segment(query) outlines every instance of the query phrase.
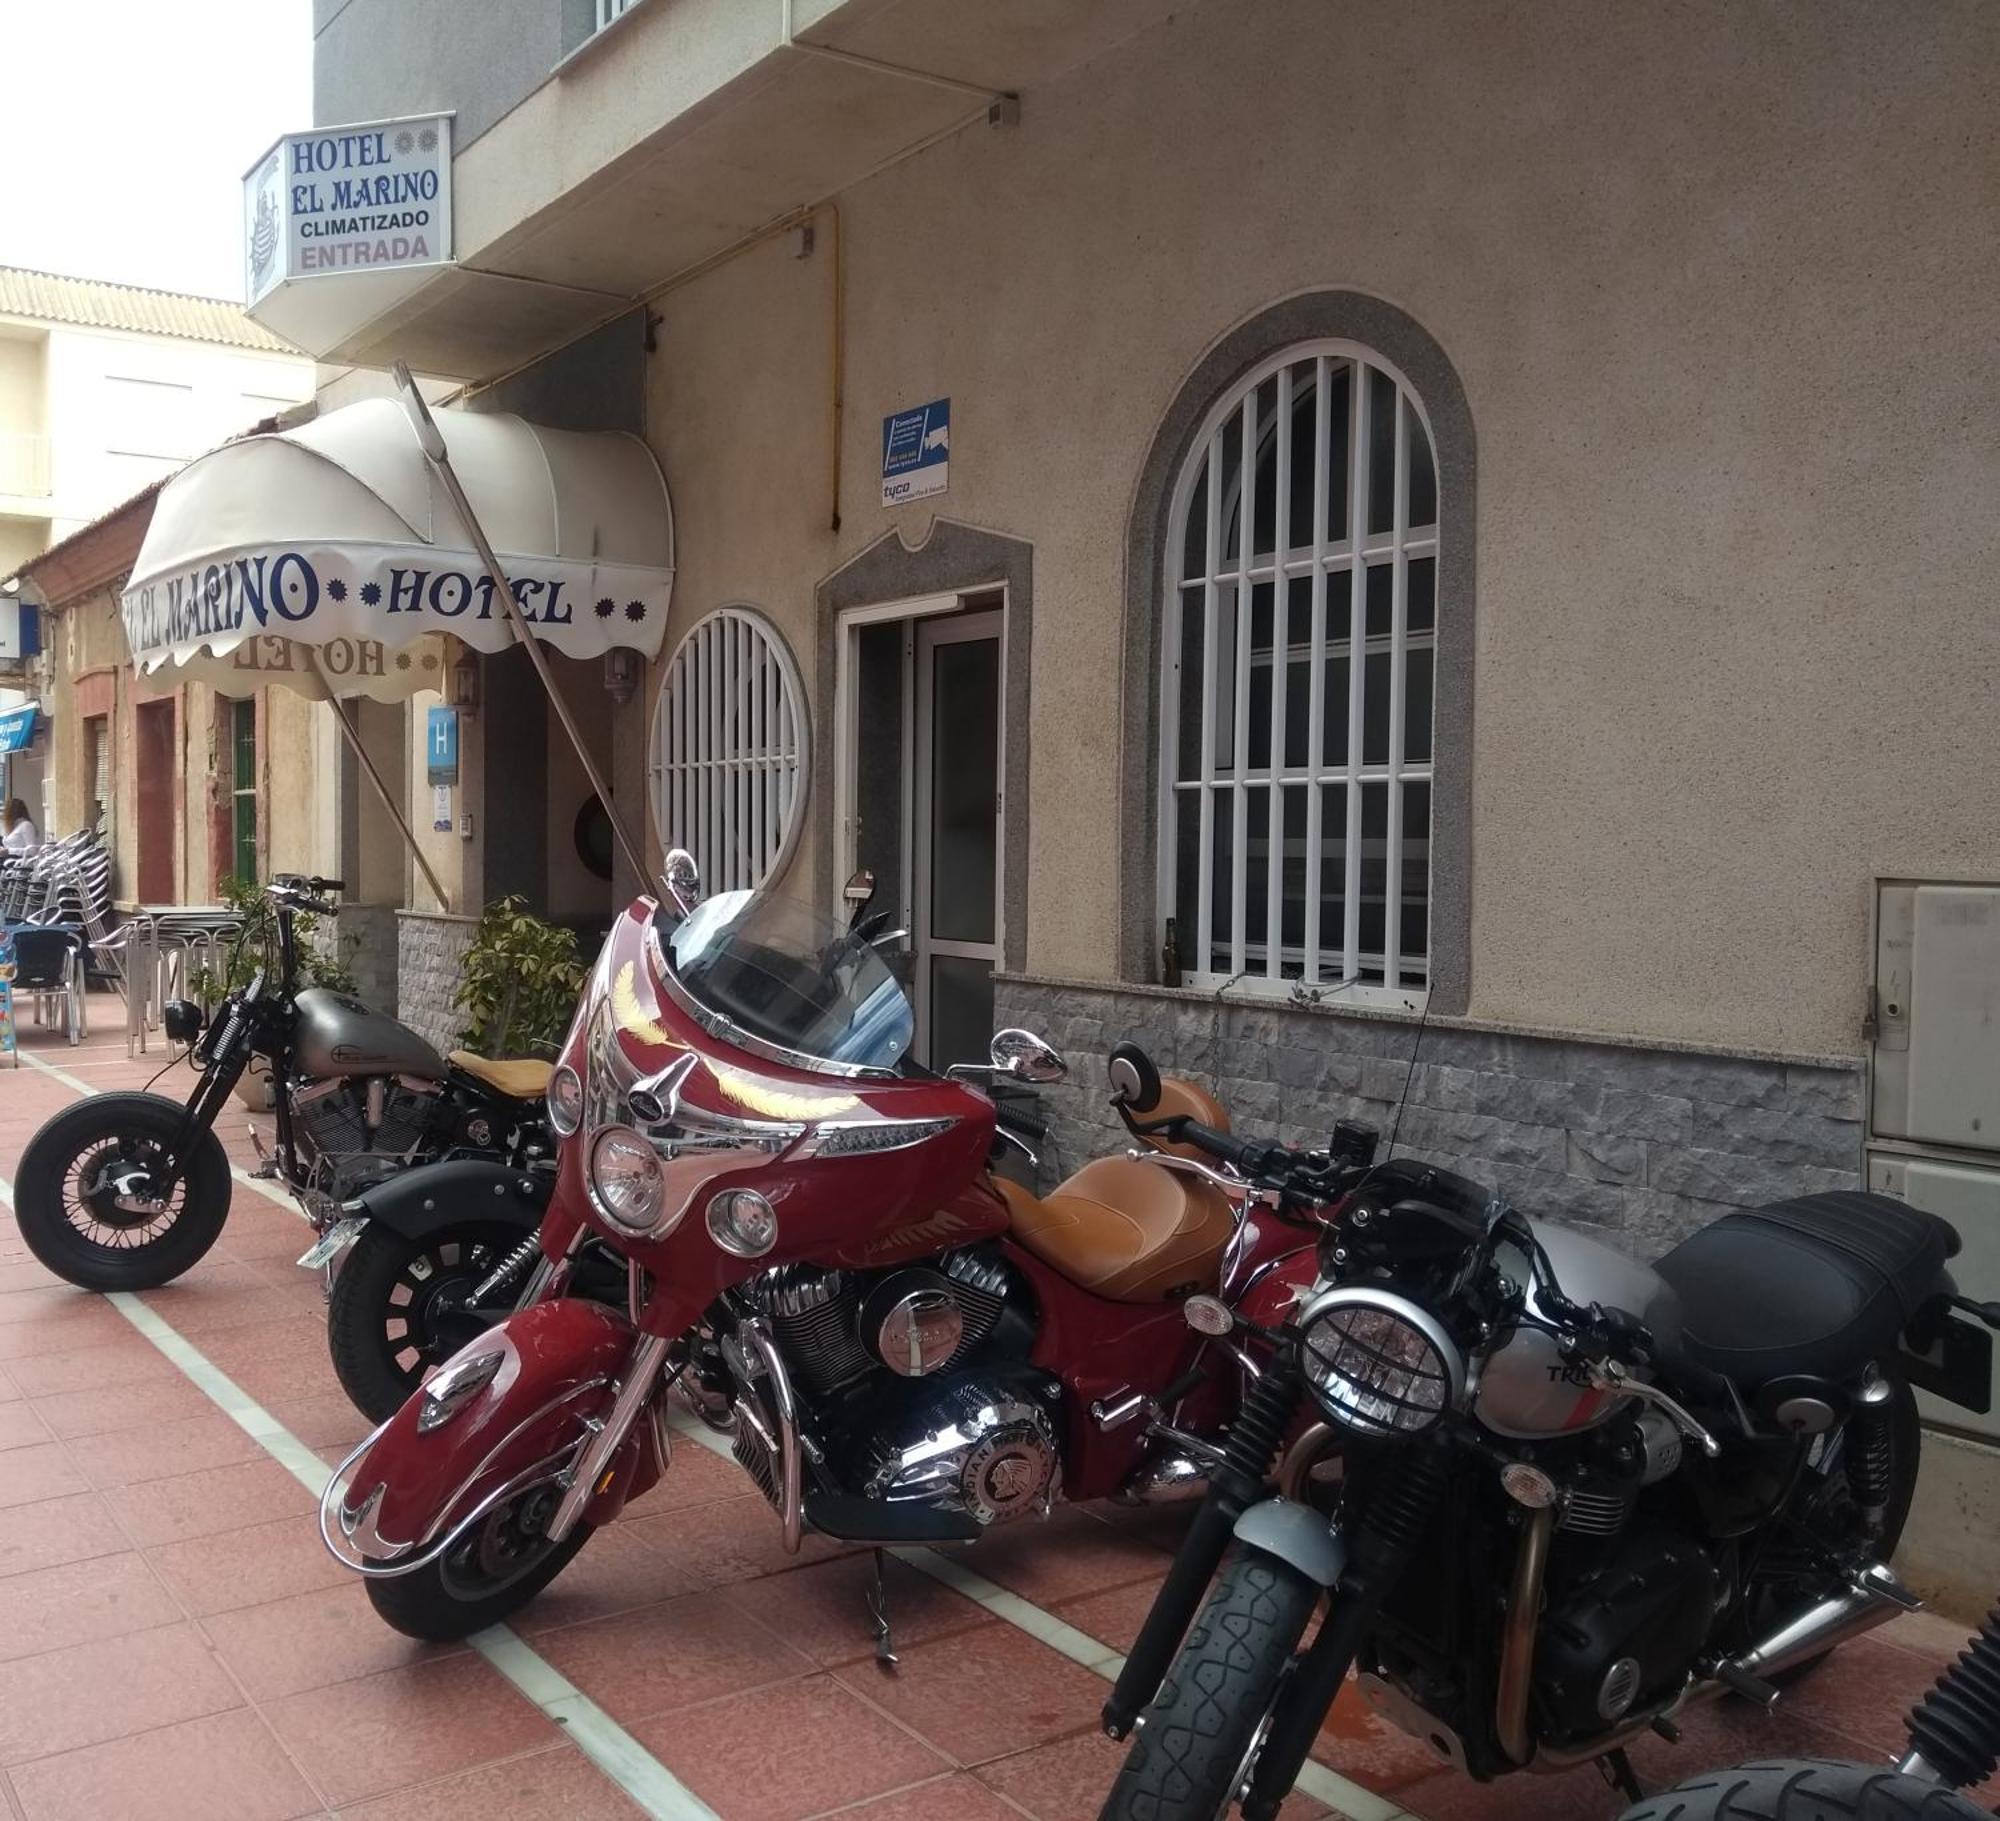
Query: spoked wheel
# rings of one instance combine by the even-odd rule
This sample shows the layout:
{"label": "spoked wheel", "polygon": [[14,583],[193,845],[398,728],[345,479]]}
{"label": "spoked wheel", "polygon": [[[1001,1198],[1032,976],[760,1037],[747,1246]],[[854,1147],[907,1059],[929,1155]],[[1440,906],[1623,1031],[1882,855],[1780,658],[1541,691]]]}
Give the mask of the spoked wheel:
{"label": "spoked wheel", "polygon": [[[1881,1561],[1889,1560],[1906,1525],[1917,1481],[1922,1434],[1913,1393],[1905,1380],[1891,1378],[1887,1422],[1883,1425],[1878,1470],[1888,1495],[1879,1529],[1871,1540],[1854,1501],[1844,1461],[1838,1456],[1825,1474],[1810,1466],[1794,1501],[1788,1532],[1775,1540],[1756,1569],[1743,1606],[1747,1635],[1766,1635],[1826,1598],[1830,1590],[1824,1563],[1827,1553],[1868,1554]],[[1791,1686],[1828,1660],[1828,1650],[1770,1678],[1776,1686]],[[1863,1445],[1851,1421],[1839,1438],[1842,1450]]]}
{"label": "spoked wheel", "polygon": [[336,1373],[356,1408],[378,1423],[394,1413],[432,1370],[510,1311],[519,1284],[499,1287],[480,1308],[469,1307],[472,1292],[531,1231],[522,1225],[486,1222],[453,1226],[415,1240],[375,1222],[368,1225],[345,1258],[336,1277],[328,1313],[329,1346]]}
{"label": "spoked wheel", "polygon": [[494,1509],[437,1560],[407,1575],[371,1578],[366,1585],[377,1614],[402,1634],[427,1641],[455,1641],[500,1622],[527,1604],[557,1576],[590,1537],[591,1525],[580,1522],[560,1544],[550,1542],[545,1532],[562,1497],[562,1488],[553,1481],[527,1489]]}
{"label": "spoked wheel", "polygon": [[38,1131],[23,1154],[16,1187],[16,1212],[23,1239],[41,1264],[73,1284],[92,1290],[140,1290],[165,1284],[193,1267],[216,1241],[227,1218],[231,1192],[228,1158],[211,1130],[199,1133],[173,1187],[165,1190],[165,1161],[186,1117],[182,1105],[160,1096],[130,1093],[95,1095],[57,1114]]}

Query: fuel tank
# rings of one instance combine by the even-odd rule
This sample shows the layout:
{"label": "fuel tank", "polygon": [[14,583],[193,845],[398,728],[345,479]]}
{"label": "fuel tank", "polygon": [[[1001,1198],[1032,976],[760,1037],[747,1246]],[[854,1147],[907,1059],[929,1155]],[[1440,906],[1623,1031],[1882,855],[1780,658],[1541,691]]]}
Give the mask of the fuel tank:
{"label": "fuel tank", "polygon": [[350,996],[320,987],[300,991],[295,998],[294,1058],[298,1071],[309,1076],[324,1077],[402,1074],[440,1081],[447,1075],[447,1065],[430,1045],[405,1025]]}
{"label": "fuel tank", "polygon": [[[1499,1434],[1522,1439],[1549,1438],[1589,1428],[1608,1418],[1622,1399],[1593,1385],[1559,1353],[1555,1337],[1538,1329],[1521,1327],[1489,1358],[1478,1384],[1475,1409],[1479,1421]],[[1580,1306],[1595,1303],[1639,1317],[1663,1344],[1678,1336],[1681,1306],[1673,1289],[1651,1268],[1569,1227],[1532,1221],[1562,1293]],[[1525,1251],[1503,1244],[1498,1262],[1519,1283],[1532,1283]],[[1527,1303],[1531,1313],[1543,1313],[1539,1297],[1531,1288]]]}

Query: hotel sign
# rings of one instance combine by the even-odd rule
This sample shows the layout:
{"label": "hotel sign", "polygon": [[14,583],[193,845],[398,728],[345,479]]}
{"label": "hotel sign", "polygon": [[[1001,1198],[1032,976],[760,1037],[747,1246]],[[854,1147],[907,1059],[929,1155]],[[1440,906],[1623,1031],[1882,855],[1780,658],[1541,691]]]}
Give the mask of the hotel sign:
{"label": "hotel sign", "polygon": [[286,283],[341,274],[377,274],[448,263],[451,257],[451,114],[437,114],[361,125],[326,128],[284,136],[244,177],[246,303],[253,306]]}

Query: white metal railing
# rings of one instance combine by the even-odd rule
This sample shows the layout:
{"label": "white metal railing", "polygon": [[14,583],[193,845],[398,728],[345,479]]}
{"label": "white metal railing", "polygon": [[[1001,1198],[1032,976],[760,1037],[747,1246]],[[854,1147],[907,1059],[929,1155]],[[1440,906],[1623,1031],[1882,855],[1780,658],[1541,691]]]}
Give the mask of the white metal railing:
{"label": "white metal railing", "polygon": [[730,606],[713,613],[692,628],[673,656],[653,718],[648,771],[655,827],[664,848],[685,847],[697,861],[705,891],[755,888],[784,865],[796,841],[805,803],[809,749],[800,676],[783,636],[754,610]]}
{"label": "white metal railing", "polygon": [[49,440],[45,434],[37,432],[0,431],[0,496],[40,497],[49,494]]}
{"label": "white metal railing", "polygon": [[1262,364],[1212,412],[1176,488],[1163,605],[1160,916],[1176,918],[1177,945],[1191,983],[1322,989],[1406,1004],[1427,990],[1438,482],[1421,400],[1378,356],[1347,342],[1296,347]]}

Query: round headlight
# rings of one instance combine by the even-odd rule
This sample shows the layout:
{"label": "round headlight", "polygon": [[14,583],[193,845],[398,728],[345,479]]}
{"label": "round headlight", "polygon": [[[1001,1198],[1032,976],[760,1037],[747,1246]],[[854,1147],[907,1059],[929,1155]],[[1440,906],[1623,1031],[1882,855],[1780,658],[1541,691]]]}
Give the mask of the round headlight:
{"label": "round headlight", "polygon": [[600,1130],[590,1145],[587,1175],[593,1202],[607,1220],[634,1234],[650,1234],[659,1222],[664,1198],[665,1183],[661,1163],[651,1144],[640,1134],[625,1127],[610,1126]]}
{"label": "round headlight", "polygon": [[777,1217],[772,1205],[760,1194],[746,1188],[720,1192],[709,1203],[706,1217],[708,1229],[716,1244],[726,1251],[745,1258],[761,1257],[772,1249],[778,1237]]}
{"label": "round headlight", "polygon": [[557,1067],[551,1075],[546,1097],[547,1112],[551,1124],[560,1137],[569,1137],[579,1128],[583,1112],[583,1090],[581,1080],[574,1068],[564,1064]]}
{"label": "round headlight", "polygon": [[1429,1430],[1463,1399],[1466,1363],[1459,1348],[1435,1317],[1402,1296],[1370,1286],[1352,1285],[1330,1289],[1309,1303],[1300,1315],[1301,1363],[1314,1396],[1331,1419],[1365,1435],[1412,1437]]}

